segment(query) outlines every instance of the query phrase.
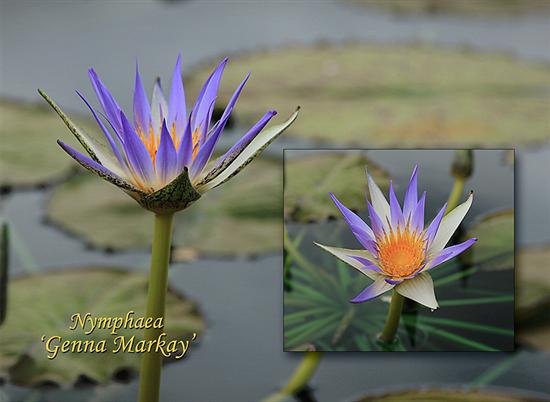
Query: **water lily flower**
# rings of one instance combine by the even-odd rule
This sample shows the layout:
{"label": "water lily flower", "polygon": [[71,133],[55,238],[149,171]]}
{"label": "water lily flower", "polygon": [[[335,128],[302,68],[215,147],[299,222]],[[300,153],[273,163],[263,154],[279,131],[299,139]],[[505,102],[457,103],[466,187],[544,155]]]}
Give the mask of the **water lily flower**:
{"label": "water lily flower", "polygon": [[425,225],[424,216],[426,192],[418,199],[417,188],[417,167],[415,167],[409,182],[402,207],[397,200],[391,180],[389,191],[389,203],[378,186],[367,172],[370,197],[368,204],[370,226],[357,215],[344,206],[334,195],[330,194],[334,202],[344,217],[351,230],[364,249],[356,250],[332,247],[315,243],[373,280],[372,284],[349,302],[358,303],[370,300],[394,288],[396,292],[432,309],[439,307],[435,296],[433,282],[428,271],[464,252],[478,239],[471,238],[462,243],[445,247],[470,208],[473,198],[473,193],[461,204],[445,215],[447,204],[442,207],[429,225]]}
{"label": "water lily flower", "polygon": [[84,96],[77,92],[91,112],[101,131],[100,135],[90,135],[76,125],[42,90],[38,91],[60,116],[89,155],[85,155],[59,140],[59,145],[82,166],[122,189],[146,208],[157,213],[169,213],[184,209],[207,191],[223,183],[235,175],[254,158],[295,120],[298,110],[285,123],[263,130],[277,111],[269,111],[224,154],[208,166],[218,140],[222,134],[239,96],[249,77],[247,74],[234,92],[218,121],[213,125],[212,117],[221,77],[228,60],[224,59],[211,74],[203,86],[191,111],[187,115],[185,94],[181,74],[181,58],[179,55],[173,73],[169,97],[165,98],[159,79],[154,85],[151,102],[148,101],[136,64],[135,86],[133,100],[133,123],[126,115],[93,69],[89,69],[89,76],[102,111],[95,110]]}

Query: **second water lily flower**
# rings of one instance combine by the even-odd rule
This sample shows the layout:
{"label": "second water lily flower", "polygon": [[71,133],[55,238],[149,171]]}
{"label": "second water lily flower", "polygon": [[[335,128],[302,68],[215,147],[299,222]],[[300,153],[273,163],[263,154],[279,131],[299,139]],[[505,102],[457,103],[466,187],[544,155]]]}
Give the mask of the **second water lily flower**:
{"label": "second water lily flower", "polygon": [[374,281],[350,302],[355,303],[365,302],[393,289],[400,294],[432,309],[436,309],[438,305],[435,295],[430,270],[458,255],[470,247],[477,239],[472,237],[461,244],[445,247],[470,208],[473,198],[473,193],[461,204],[445,215],[447,204],[443,206],[429,225],[425,225],[424,215],[426,192],[418,199],[417,188],[417,168],[415,167],[407,189],[402,208],[397,199],[390,180],[389,203],[379,187],[368,173],[368,186],[371,200],[368,204],[370,226],[357,215],[344,206],[332,193],[331,196],[358,241],[363,245],[364,249],[356,250],[332,247],[316,244],[358,270]]}
{"label": "second water lily flower", "polygon": [[60,116],[87,152],[88,156],[84,155],[61,141],[57,141],[67,153],[83,166],[125,191],[145,208],[157,213],[171,213],[186,208],[205,192],[223,183],[235,175],[252,160],[296,119],[298,110],[283,124],[263,130],[276,112],[270,110],[223,155],[212,164],[208,165],[239,96],[249,77],[248,73],[234,92],[218,121],[212,125],[212,116],[220,82],[227,60],[223,60],[212,73],[204,84],[192,109],[187,116],[185,92],[181,76],[181,62],[179,56],[173,72],[169,98],[165,99],[159,80],[155,83],[150,103],[147,97],[137,67],[133,100],[133,124],[129,119],[93,69],[89,70],[90,79],[102,110],[97,112],[82,95],[77,92],[90,110],[103,134],[96,136],[87,134],[80,128],[41,90],[38,91]]}

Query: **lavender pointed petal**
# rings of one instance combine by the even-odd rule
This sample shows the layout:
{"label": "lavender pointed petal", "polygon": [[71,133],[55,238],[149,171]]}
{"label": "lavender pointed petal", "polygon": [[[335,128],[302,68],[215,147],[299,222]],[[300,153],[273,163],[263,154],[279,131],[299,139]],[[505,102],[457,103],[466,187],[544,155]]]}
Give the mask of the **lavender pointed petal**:
{"label": "lavender pointed petal", "polygon": [[371,223],[372,230],[376,237],[380,237],[384,236],[385,232],[384,229],[384,225],[381,220],[374,208],[372,204],[369,202],[367,202],[369,215]]}
{"label": "lavender pointed petal", "polygon": [[59,140],[57,141],[61,148],[66,152],[81,165],[88,170],[100,176],[100,177],[125,190],[137,194],[143,194],[143,192],[135,187],[124,179],[92,159],[82,154],[66,144]]}
{"label": "lavender pointed petal", "polygon": [[93,68],[89,68],[89,76],[94,89],[107,118],[114,129],[121,142],[122,142],[123,133],[122,123],[120,119],[120,113],[121,109],[114,98],[107,89]]}
{"label": "lavender pointed petal", "polygon": [[358,256],[349,256],[352,258],[356,260],[362,264],[362,268],[372,270],[379,273],[383,273],[382,269],[372,261],[366,258]]}
{"label": "lavender pointed petal", "polygon": [[173,72],[170,93],[168,111],[168,126],[172,127],[172,123],[176,123],[176,129],[177,137],[180,138],[183,134],[185,127],[186,117],[187,119],[186,102],[184,88],[182,77],[181,58],[181,54],[179,54]]}
{"label": "lavender pointed petal", "polygon": [[277,113],[275,110],[268,112],[245,134],[222,156],[217,159],[212,170],[207,174],[203,180],[205,182],[210,180],[217,176],[222,171],[238,156],[263,129],[267,124]]}
{"label": "lavender pointed petal", "polygon": [[123,128],[124,142],[123,147],[132,172],[136,175],[136,179],[140,180],[145,185],[152,185],[155,179],[155,175],[150,155],[145,146],[134,130],[130,123],[122,111],[121,113],[121,119]]}
{"label": "lavender pointed petal", "polygon": [[220,137],[242,90],[250,76],[249,72],[234,92],[223,113],[215,129],[206,141],[201,147],[196,158],[193,162],[190,173],[190,177],[194,177],[200,173],[209,160]]}
{"label": "lavender pointed petal", "polygon": [[340,211],[349,226],[359,242],[365,246],[364,242],[365,243],[370,240],[374,240],[375,238],[374,234],[371,228],[357,215],[346,207],[331,193],[329,193],[333,201]]}
{"label": "lavender pointed petal", "polygon": [[424,222],[425,204],[426,192],[424,192],[421,197],[411,215],[410,222],[410,226],[413,231],[420,233],[424,228]]}
{"label": "lavender pointed petal", "polygon": [[418,165],[416,165],[413,170],[406,192],[403,205],[403,211],[404,219],[407,220],[412,212],[413,212],[418,202],[417,197],[417,175]]}
{"label": "lavender pointed petal", "polygon": [[435,237],[444,214],[447,207],[447,203],[445,203],[436,216],[430,224],[426,230],[425,234],[427,247],[429,247]]}
{"label": "lavender pointed petal", "polygon": [[184,167],[189,167],[192,161],[193,147],[192,135],[191,128],[191,122],[193,114],[193,110],[190,115],[180,142],[179,148],[177,154],[177,170],[182,171]]}
{"label": "lavender pointed petal", "polygon": [[146,93],[143,86],[139,72],[137,63],[136,62],[135,80],[135,84],[133,100],[133,112],[135,128],[140,131],[145,135],[149,135],[149,130],[151,126],[151,112],[150,107]]}
{"label": "lavender pointed petal", "polygon": [[223,71],[229,59],[225,58],[212,73],[205,83],[198,97],[194,108],[195,110],[195,116],[192,129],[193,132],[199,125],[201,125],[206,122],[205,126],[201,127],[201,131],[205,133],[208,132],[211,118],[211,111],[210,107],[212,103],[214,103],[217,96],[219,85]]}
{"label": "lavender pointed petal", "polygon": [[371,300],[384,293],[392,289],[394,285],[387,283],[382,276],[374,281],[371,285],[366,288],[352,300],[349,301],[352,303],[359,303]]}
{"label": "lavender pointed petal", "polygon": [[160,134],[162,128],[162,124],[165,119],[167,119],[168,111],[168,104],[164,96],[161,85],[160,80],[161,79],[157,79],[154,86],[152,98],[151,103],[151,122],[155,133]]}
{"label": "lavender pointed petal", "polygon": [[428,270],[433,268],[457,256],[466,250],[474,244],[478,239],[476,238],[471,238],[462,243],[448,247],[447,247],[440,251],[438,255],[429,262],[423,270]]}
{"label": "lavender pointed petal", "polygon": [[403,227],[404,222],[403,218],[403,214],[401,208],[397,199],[395,193],[393,186],[393,181],[390,179],[389,199],[390,197],[390,218],[391,226],[394,231],[397,230],[398,226]]}
{"label": "lavender pointed petal", "polygon": [[162,126],[160,142],[155,161],[157,177],[163,186],[175,177],[177,166],[177,153],[170,134],[166,126],[166,122],[164,121]]}
{"label": "lavender pointed petal", "polygon": [[121,154],[118,147],[110,134],[110,133],[101,120],[95,111],[90,104],[80,92],[76,91],[78,95],[85,103],[91,112],[94,118],[100,127],[110,146],[112,151],[120,165],[121,169],[125,167],[125,163],[124,159]]}

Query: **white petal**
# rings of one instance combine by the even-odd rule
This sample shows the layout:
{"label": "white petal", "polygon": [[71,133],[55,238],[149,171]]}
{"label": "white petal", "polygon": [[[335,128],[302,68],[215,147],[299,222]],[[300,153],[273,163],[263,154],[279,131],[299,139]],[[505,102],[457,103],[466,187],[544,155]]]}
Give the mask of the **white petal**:
{"label": "white petal", "polygon": [[[158,135],[160,135],[162,124],[162,119],[167,119],[168,113],[168,105],[166,100],[162,92],[161,86],[158,81],[154,84],[151,106],[152,123],[154,131]],[[172,127],[168,127],[169,132]]]}
{"label": "white petal", "polygon": [[435,296],[433,282],[431,276],[427,273],[422,273],[414,278],[407,280],[396,286],[396,291],[400,294],[419,303],[432,309],[436,309],[439,307]]}
{"label": "white petal", "polygon": [[464,218],[472,203],[473,197],[473,193],[471,193],[467,200],[463,203],[459,205],[446,215],[443,218],[440,224],[437,232],[432,243],[429,247],[428,252],[429,255],[433,255],[441,251],[446,245]]}
{"label": "white petal", "polygon": [[341,248],[333,247],[324,245],[314,242],[318,246],[322,248],[348,264],[356,269],[363,274],[367,276],[371,279],[375,280],[382,275],[370,269],[364,269],[364,264],[351,257],[354,256],[365,258],[376,263],[373,255],[369,251],[365,250],[356,250]]}
{"label": "white petal", "polygon": [[389,233],[389,226],[388,222],[390,218],[390,207],[388,202],[379,187],[368,173],[368,170],[367,172],[369,193],[370,195],[371,202],[375,211],[384,225],[384,229]]}
{"label": "white petal", "polygon": [[287,121],[282,124],[271,127],[260,132],[237,157],[225,169],[209,182],[197,186],[197,189],[201,194],[225,182],[235,175],[256,157],[268,145],[280,134],[294,122],[298,115],[299,109],[297,109]]}

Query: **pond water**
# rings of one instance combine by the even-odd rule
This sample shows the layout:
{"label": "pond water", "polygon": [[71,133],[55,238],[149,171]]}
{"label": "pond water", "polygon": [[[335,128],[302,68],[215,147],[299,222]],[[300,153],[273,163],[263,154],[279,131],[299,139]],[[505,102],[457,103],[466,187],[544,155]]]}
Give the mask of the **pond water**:
{"label": "pond water", "polygon": [[[1,6],[1,96],[37,101],[36,87],[42,87],[69,109],[83,111],[73,91],[76,87],[91,93],[85,70],[92,65],[100,72],[123,106],[128,107],[132,77],[127,68],[138,57],[143,76],[154,76],[160,72],[167,78],[171,68],[165,64],[182,48],[187,68],[213,57],[261,48],[322,41],[373,41],[386,43],[420,41],[453,46],[468,46],[491,51],[504,51],[520,57],[543,61],[550,61],[547,39],[549,31],[546,16],[529,16],[507,19],[466,19],[450,17],[401,17],[360,9],[337,2],[293,2],[291,6],[265,2],[170,2],[150,1],[131,4],[100,2],[38,2],[2,1]],[[258,400],[275,390],[289,375],[301,358],[298,354],[283,353],[282,314],[282,254],[252,260],[203,260],[171,266],[170,281],[174,287],[200,303],[209,327],[200,343],[184,361],[166,366],[163,375],[162,399],[166,401]],[[413,355],[364,354],[356,353],[326,355],[313,384],[318,400],[342,400],[375,390],[433,384],[487,385],[525,389],[543,395],[550,395],[550,386],[544,373],[550,370],[550,359],[547,354],[522,349],[514,358],[514,364],[500,375],[490,375],[509,361],[512,355],[504,353],[417,353]],[[14,230],[12,274],[59,266],[112,265],[141,270],[148,269],[147,251],[109,254],[86,249],[81,242],[42,222],[48,191],[14,192],[0,199],[0,213],[7,218]],[[522,149],[517,155],[517,233],[519,245],[550,242],[550,217],[544,213],[550,202],[550,182],[543,176],[550,156],[550,148]],[[0,400],[59,401],[130,401],[136,398],[137,382],[79,390],[35,391],[9,385],[0,388]],[[284,142],[269,152],[278,156]],[[389,169],[401,181],[398,166]]]}

